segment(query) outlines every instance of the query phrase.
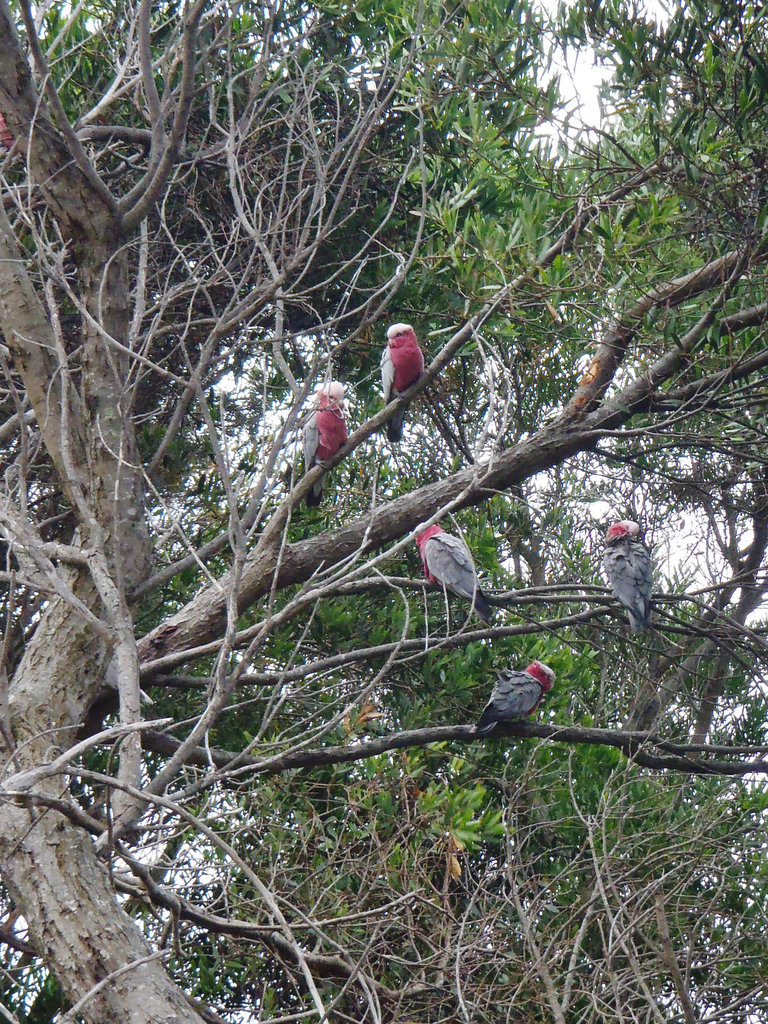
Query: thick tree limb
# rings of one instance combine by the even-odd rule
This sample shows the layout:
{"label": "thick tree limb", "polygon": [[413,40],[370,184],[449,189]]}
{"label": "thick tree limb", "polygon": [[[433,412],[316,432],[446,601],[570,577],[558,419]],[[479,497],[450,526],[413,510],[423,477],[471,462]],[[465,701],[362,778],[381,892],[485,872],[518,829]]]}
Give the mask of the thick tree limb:
{"label": "thick tree limb", "polygon": [[[745,267],[748,262],[741,251],[734,250],[690,273],[663,284],[642,297],[633,307],[621,314],[606,332],[599,344],[594,358],[567,407],[566,415],[579,416],[593,408],[604,394],[623,360],[629,345],[648,312],[660,305],[674,307],[717,286],[725,284],[742,263]],[[756,307],[747,314],[746,310],[742,323],[738,317],[731,318],[730,330],[763,320],[765,314],[762,307]],[[767,257],[764,251],[753,257],[753,263],[762,261]]]}
{"label": "thick tree limb", "polygon": [[14,137],[21,141],[29,156],[31,173],[46,198],[66,237],[72,237],[79,242],[101,236],[116,219],[116,206],[110,194],[86,159],[79,142],[72,136],[77,152],[73,152],[61,132],[53,123],[44,104],[36,94],[29,65],[21,49],[7,0],[0,0],[0,108]]}
{"label": "thick tree limb", "polygon": [[44,83],[44,93],[66,146],[72,154],[75,162],[93,191],[102,201],[107,209],[115,213],[117,208],[114,198],[104,182],[88,159],[79,138],[75,133],[68,119],[54,82],[50,74],[49,66],[40,46],[32,12],[28,0],[20,0],[19,6],[21,10],[29,46],[36,68],[39,80]]}
{"label": "thick tree limb", "polygon": [[[465,469],[436,483],[424,486],[376,509],[330,534],[286,546],[278,566],[276,555],[262,552],[260,558],[253,552],[245,564],[238,604],[242,611],[270,589],[275,573],[279,588],[304,582],[322,567],[405,538],[417,526],[450,504],[452,511],[474,505],[534,475],[560,464],[577,453],[593,448],[599,439],[629,421],[634,415],[645,411],[660,382],[658,365],[654,364],[647,372],[618,394],[575,423],[568,412],[489,462]],[[180,652],[218,635],[221,626],[228,583],[226,574],[216,585],[202,592],[187,606],[140,642],[141,662],[153,661],[172,653]],[[663,356],[659,361],[671,375],[675,369]],[[712,387],[719,387],[722,381],[717,376],[712,379]],[[739,378],[740,370],[734,367],[732,380]]]}
{"label": "thick tree limb", "polygon": [[[58,811],[28,808],[11,799],[0,800],[0,868],[6,886],[27,920],[32,943],[49,964],[55,964],[63,987],[73,1004],[87,996],[84,1012],[92,1020],[120,1020],[130,1024],[146,1024],[147,1019],[172,1019],[193,1024],[201,1021],[159,963],[148,959],[152,952],[133,922],[115,905],[113,888],[107,870],[96,857],[90,837],[80,828],[70,827]],[[51,749],[67,748],[74,738],[75,721],[92,700],[97,666],[104,656],[104,644],[76,611],[60,598],[50,602],[14,676],[9,698],[11,722],[17,744],[16,761],[20,771],[38,769],[51,761]],[[85,573],[74,585],[77,597],[87,607],[98,607],[99,598]],[[38,796],[59,800],[62,792],[61,777],[40,778]],[[107,974],[114,974],[113,983],[105,988],[98,985]]]}
{"label": "thick tree limb", "polygon": [[[5,210],[0,204],[0,327],[11,350],[49,454],[54,463],[63,486],[74,505],[76,500],[73,488],[80,489],[85,477],[73,477],[65,457],[65,447],[67,443],[76,451],[78,465],[82,465],[84,433],[77,396],[70,390],[65,396],[55,355],[56,344],[50,322],[24,266],[24,262]],[[63,431],[63,414],[66,401],[69,431]]]}

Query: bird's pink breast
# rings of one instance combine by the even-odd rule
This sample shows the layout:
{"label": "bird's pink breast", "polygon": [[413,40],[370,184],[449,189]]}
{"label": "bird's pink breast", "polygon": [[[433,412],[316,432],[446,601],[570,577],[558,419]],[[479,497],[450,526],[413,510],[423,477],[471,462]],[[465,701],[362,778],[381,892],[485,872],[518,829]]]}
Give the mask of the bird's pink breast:
{"label": "bird's pink breast", "polygon": [[425,558],[423,558],[423,565],[425,576],[428,582],[435,585],[439,584],[439,580],[431,573]]}
{"label": "bird's pink breast", "polygon": [[6,122],[2,113],[0,113],[0,141],[6,148],[10,150],[15,142],[14,137],[8,128]]}
{"label": "bird's pink breast", "polygon": [[424,368],[423,356],[419,347],[415,341],[406,340],[395,344],[390,343],[390,354],[394,371],[393,388],[400,393],[409,387],[420,377]]}
{"label": "bird's pink breast", "polygon": [[428,563],[426,548],[427,542],[437,535],[445,532],[439,524],[434,524],[416,536],[416,543],[420,553],[422,560],[425,576],[430,583],[438,585],[439,581],[431,572]]}
{"label": "bird's pink breast", "polygon": [[331,408],[318,410],[316,414],[316,422],[319,438],[319,442],[316,457],[322,461],[333,456],[346,441],[348,436],[345,419],[342,414]]}

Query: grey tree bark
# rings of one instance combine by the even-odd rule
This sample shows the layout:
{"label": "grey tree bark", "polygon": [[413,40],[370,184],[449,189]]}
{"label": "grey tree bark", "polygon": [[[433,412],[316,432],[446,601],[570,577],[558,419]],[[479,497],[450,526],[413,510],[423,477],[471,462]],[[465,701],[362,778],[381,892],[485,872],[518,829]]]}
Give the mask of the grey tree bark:
{"label": "grey tree bark", "polygon": [[[101,685],[111,648],[123,649],[122,663],[137,661],[128,593],[147,575],[150,553],[127,379],[128,288],[126,259],[118,207],[82,154],[69,124],[55,124],[44,97],[37,93],[29,65],[21,50],[9,8],[3,0],[0,4],[0,107],[18,143],[29,155],[30,171],[75,260],[77,293],[83,306],[82,377],[79,387],[71,380],[64,344],[27,272],[7,215],[0,206],[0,323],[62,486],[77,514],[86,565],[70,573],[70,586],[50,601],[34,637],[9,684],[9,724],[15,743],[12,762],[18,772],[47,763],[56,752],[68,748]],[[24,914],[36,948],[55,969],[65,992],[87,1018],[94,1021],[169,1022],[201,1020],[128,917],[119,909],[105,864],[97,857],[91,838],[56,810],[5,802],[0,807],[0,866],[5,883]],[[138,718],[138,675],[121,679],[121,719],[130,723]],[[124,776],[137,782],[139,738],[129,737]],[[61,778],[38,782],[36,794],[62,799]]]}

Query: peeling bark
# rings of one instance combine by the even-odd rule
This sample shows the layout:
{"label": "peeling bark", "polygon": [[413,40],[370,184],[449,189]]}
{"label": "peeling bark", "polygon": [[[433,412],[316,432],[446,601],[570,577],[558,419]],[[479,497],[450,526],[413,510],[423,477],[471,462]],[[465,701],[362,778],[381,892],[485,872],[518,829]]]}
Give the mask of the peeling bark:
{"label": "peeling bark", "polygon": [[[20,771],[43,764],[71,744],[99,688],[110,652],[104,631],[92,628],[100,618],[124,638],[122,664],[136,663],[131,614],[124,594],[146,576],[150,553],[134,430],[126,351],[129,320],[128,272],[116,206],[66,125],[55,125],[35,88],[5,0],[0,0],[0,106],[11,130],[29,157],[29,170],[72,249],[84,312],[81,394],[70,377],[69,356],[27,274],[24,259],[4,210],[0,210],[0,322],[61,484],[79,519],[84,547],[91,546],[91,571],[83,571],[71,587],[82,609],[93,614],[90,623],[70,600],[52,598],[8,688],[8,722],[15,744],[14,767]],[[90,838],[55,810],[29,810],[8,802],[0,805],[0,864],[6,885],[26,919],[35,948],[55,972],[67,996],[87,1020],[141,1024],[201,1021],[131,920],[118,906],[106,866],[97,858]],[[139,718],[137,671],[124,673],[123,721]],[[132,738],[121,772],[135,781],[141,749]],[[60,798],[61,785],[50,780],[42,791]]]}
{"label": "peeling bark", "polygon": [[[168,976],[160,960],[145,960],[152,952],[134,924],[118,907],[106,866],[97,859],[91,839],[56,811],[28,810],[9,802],[0,804],[0,865],[5,883],[26,918],[35,947],[55,972],[72,1003],[86,999],[80,1011],[93,1022],[126,1021],[135,1024],[170,1024],[175,1021],[197,1022],[201,1020]],[[43,764],[71,744],[82,715],[100,681],[99,667],[106,657],[104,644],[74,609],[58,599],[51,604],[14,677],[9,699],[11,725],[17,745],[16,767],[21,770]],[[83,603],[98,605],[94,584],[85,577],[74,589]],[[51,779],[39,788],[53,797],[61,798],[61,784]],[[92,988],[117,971],[122,972],[90,995]]]}
{"label": "peeling bark", "polygon": [[161,958],[148,959],[153,953],[134,924],[118,906],[106,866],[95,857],[91,840],[55,811],[29,811],[13,805],[0,806],[0,865],[11,895],[23,910],[37,951],[52,965],[71,1003],[80,1003],[80,1012],[91,1021],[139,1024],[201,1023],[202,1018],[190,1007],[182,993],[169,979]]}

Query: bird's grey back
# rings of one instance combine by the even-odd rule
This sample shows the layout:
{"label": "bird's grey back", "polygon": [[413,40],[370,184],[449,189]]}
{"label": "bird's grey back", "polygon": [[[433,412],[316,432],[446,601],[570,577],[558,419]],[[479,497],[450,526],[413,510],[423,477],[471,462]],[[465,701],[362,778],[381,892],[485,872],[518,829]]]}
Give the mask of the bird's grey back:
{"label": "bird's grey back", "polygon": [[651,559],[648,551],[640,541],[623,537],[605,547],[602,563],[605,574],[610,581],[615,595],[628,612],[633,630],[641,629],[649,624],[650,602],[653,584]]}
{"label": "bird's grey back", "polygon": [[461,539],[445,532],[429,539],[425,545],[425,557],[430,572],[454,592],[470,600],[474,597],[477,587],[476,570],[468,549]]}

